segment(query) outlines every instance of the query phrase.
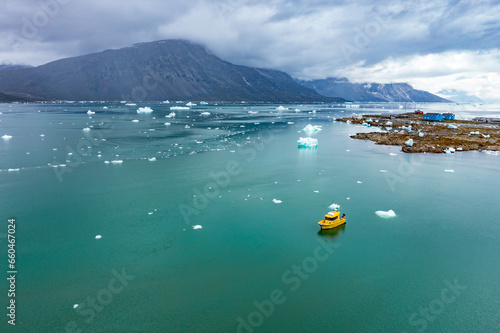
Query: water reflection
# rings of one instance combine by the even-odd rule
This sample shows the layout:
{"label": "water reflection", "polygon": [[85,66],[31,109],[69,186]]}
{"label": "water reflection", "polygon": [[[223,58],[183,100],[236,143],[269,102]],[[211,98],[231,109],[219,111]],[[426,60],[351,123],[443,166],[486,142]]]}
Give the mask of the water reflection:
{"label": "water reflection", "polygon": [[346,226],[346,223],[335,228],[326,230],[320,229],[318,232],[318,236],[323,237],[327,240],[331,241],[335,239],[341,234],[343,233]]}

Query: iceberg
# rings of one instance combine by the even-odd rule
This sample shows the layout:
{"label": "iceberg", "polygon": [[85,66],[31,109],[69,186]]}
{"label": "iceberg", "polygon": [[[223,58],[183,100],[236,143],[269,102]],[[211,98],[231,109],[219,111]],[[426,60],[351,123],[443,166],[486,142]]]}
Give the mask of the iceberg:
{"label": "iceberg", "polygon": [[195,225],[192,227],[194,230],[198,229],[202,229],[202,226],[200,225]]}
{"label": "iceberg", "polygon": [[170,110],[188,110],[191,108],[184,106],[185,107],[181,106],[174,106],[170,107]]}
{"label": "iceberg", "polygon": [[338,210],[340,207],[340,205],[335,203],[332,203],[329,207],[329,209],[336,210]]}
{"label": "iceberg", "polygon": [[95,114],[96,113],[90,110],[88,110],[87,113],[89,115]]}
{"label": "iceberg", "polygon": [[168,118],[174,118],[176,116],[175,112],[172,112],[170,113],[164,117]]}
{"label": "iceberg", "polygon": [[412,145],[413,147],[414,141],[413,143],[413,139],[410,139],[405,142],[406,145],[411,147]]}
{"label": "iceberg", "polygon": [[301,148],[316,148],[318,144],[318,140],[310,137],[304,138],[300,137],[298,141],[298,147]]}
{"label": "iceberg", "polygon": [[10,135],[4,135],[3,134],[2,139],[7,140],[11,139],[13,137]]}
{"label": "iceberg", "polygon": [[318,132],[322,130],[322,126],[308,124],[307,126],[303,128],[303,131],[309,135],[312,135],[310,134],[314,133]]}
{"label": "iceberg", "polygon": [[149,114],[153,112],[153,110],[149,107],[139,107],[141,108],[137,109],[137,113],[140,114]]}
{"label": "iceberg", "polygon": [[377,211],[374,213],[380,217],[385,218],[389,218],[397,216],[393,210],[388,210],[390,211]]}

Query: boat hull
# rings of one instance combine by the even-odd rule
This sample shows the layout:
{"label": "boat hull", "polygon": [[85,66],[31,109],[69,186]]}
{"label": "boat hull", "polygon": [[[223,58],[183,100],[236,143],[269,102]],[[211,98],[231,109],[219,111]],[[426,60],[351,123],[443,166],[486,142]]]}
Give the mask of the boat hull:
{"label": "boat hull", "polygon": [[322,230],[332,229],[337,227],[346,223],[346,219],[345,218],[341,218],[336,221],[332,222],[327,221],[323,220],[319,221],[318,223],[320,226]]}

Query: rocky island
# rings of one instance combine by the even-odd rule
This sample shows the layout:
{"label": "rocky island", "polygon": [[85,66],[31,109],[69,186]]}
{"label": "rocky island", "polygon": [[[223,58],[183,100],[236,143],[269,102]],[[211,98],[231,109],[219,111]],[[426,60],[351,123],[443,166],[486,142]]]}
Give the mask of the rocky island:
{"label": "rocky island", "polygon": [[425,121],[421,113],[406,113],[397,115],[393,114],[379,115],[360,115],[338,119],[337,121],[361,125],[368,127],[375,127],[377,131],[366,133],[358,133],[350,136],[354,139],[371,140],[378,144],[400,146],[403,152],[410,153],[453,153],[457,151],[500,151],[500,123],[490,122],[485,118],[480,118],[476,121],[456,120],[434,121]]}

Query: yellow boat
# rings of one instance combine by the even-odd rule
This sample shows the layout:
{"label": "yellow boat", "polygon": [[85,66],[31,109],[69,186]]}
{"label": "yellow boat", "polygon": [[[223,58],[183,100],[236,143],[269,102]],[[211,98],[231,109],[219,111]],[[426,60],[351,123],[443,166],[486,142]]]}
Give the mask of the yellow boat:
{"label": "yellow boat", "polygon": [[332,210],[334,211],[331,211],[326,214],[324,219],[318,222],[318,223],[323,230],[328,229],[332,229],[337,227],[346,223],[345,213],[341,216],[340,217],[340,212],[336,210]]}

